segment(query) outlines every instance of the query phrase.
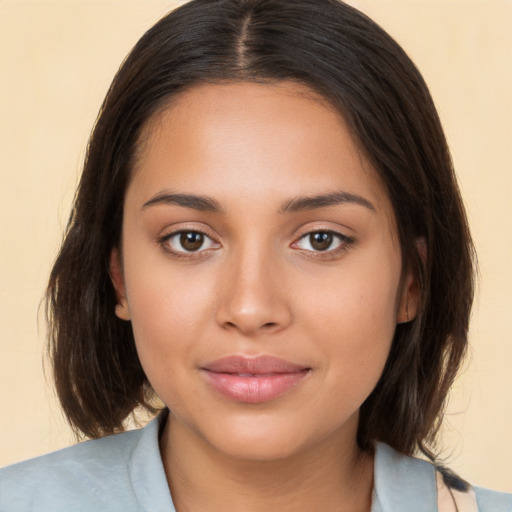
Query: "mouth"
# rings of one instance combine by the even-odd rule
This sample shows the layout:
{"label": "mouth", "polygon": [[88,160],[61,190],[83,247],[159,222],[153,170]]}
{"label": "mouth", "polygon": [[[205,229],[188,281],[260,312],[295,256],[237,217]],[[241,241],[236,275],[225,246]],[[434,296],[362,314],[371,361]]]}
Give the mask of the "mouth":
{"label": "mouth", "polygon": [[235,355],[223,358],[208,364],[201,368],[201,372],[213,389],[232,401],[254,404],[267,402],[275,399],[285,394],[301,383],[304,378],[311,372],[311,368],[302,366],[273,356],[248,357]]}

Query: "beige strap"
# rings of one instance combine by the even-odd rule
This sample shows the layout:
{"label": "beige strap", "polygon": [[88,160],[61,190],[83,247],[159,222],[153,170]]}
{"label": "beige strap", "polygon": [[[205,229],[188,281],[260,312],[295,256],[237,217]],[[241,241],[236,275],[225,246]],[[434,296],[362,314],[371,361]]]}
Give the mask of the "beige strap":
{"label": "beige strap", "polygon": [[474,490],[471,487],[467,492],[462,492],[448,488],[444,482],[442,474],[438,471],[436,473],[436,479],[438,495],[438,512],[478,512],[478,507]]}

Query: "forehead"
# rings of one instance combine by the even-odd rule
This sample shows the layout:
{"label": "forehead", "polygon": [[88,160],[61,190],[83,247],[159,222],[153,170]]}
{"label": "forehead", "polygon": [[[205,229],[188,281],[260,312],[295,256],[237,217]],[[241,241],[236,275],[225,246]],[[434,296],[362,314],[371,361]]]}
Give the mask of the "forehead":
{"label": "forehead", "polygon": [[163,109],[151,118],[143,132],[134,171],[139,190],[150,188],[174,188],[217,196],[221,200],[237,196],[250,200],[259,194],[268,198],[270,191],[279,191],[290,196],[321,193],[338,187],[349,193],[370,195],[385,211],[390,209],[387,194],[377,174],[361,152],[342,115],[320,95],[304,85],[288,82],[265,84],[242,82],[238,83],[198,85],[179,94]]}
{"label": "forehead", "polygon": [[345,124],[344,119],[332,105],[322,96],[303,84],[288,81],[264,83],[246,82],[241,81],[218,84],[200,84],[186,89],[170,99],[167,104],[151,117],[144,127],[139,142],[139,155],[143,156],[153,145],[164,142],[162,138],[181,132],[182,136],[206,134],[209,128],[213,129],[208,135],[216,135],[218,140],[228,137],[234,138],[241,133],[239,129],[242,125],[253,128],[251,133],[254,143],[258,143],[257,134],[258,123],[265,123],[267,130],[280,131],[281,138],[286,136],[285,127],[291,136],[290,121],[300,128],[307,130],[316,121],[329,121],[325,127],[337,125],[343,128]]}

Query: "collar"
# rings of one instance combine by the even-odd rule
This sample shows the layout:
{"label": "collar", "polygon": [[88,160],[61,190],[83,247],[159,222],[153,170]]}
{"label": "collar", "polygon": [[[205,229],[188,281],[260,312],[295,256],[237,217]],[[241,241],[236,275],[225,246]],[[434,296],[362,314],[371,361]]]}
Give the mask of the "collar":
{"label": "collar", "polygon": [[372,512],[413,512],[428,512],[437,511],[437,493],[434,467],[431,463],[414,457],[410,457],[399,453],[389,446],[383,443],[376,443],[376,450],[374,466],[374,484]]}
{"label": "collar", "polygon": [[141,510],[145,512],[175,512],[159,448],[159,437],[160,429],[164,424],[167,417],[165,410],[143,427],[138,441],[131,455],[129,463],[129,471],[132,488]]}
{"label": "collar", "polygon": [[[434,466],[426,461],[398,453],[391,447],[383,443],[375,443],[374,486],[371,512],[431,512],[437,510],[437,495]],[[160,453],[158,440],[160,430],[168,417],[165,410],[144,427],[130,458],[129,469],[131,483],[141,509],[147,512],[175,512]]]}

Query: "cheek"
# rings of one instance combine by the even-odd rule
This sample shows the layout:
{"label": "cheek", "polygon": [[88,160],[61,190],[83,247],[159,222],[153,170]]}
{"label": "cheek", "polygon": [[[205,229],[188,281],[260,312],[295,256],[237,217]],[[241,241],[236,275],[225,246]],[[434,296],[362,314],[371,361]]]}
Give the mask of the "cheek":
{"label": "cheek", "polygon": [[309,320],[309,324],[304,323],[304,327],[308,332],[309,338],[315,339],[324,352],[330,366],[337,366],[333,369],[337,375],[344,373],[354,382],[378,379],[387,359],[396,326],[396,303],[401,271],[401,261],[399,256],[385,259],[383,264],[382,252],[375,251],[364,258],[359,259],[325,279],[316,279],[317,285],[308,287],[315,292],[302,297],[303,313],[298,316]]}
{"label": "cheek", "polygon": [[[129,278],[126,284],[131,318],[137,350],[143,367],[151,383],[158,389],[157,381],[162,378],[169,379],[183,368],[190,366],[197,339],[204,330],[204,326],[211,314],[215,295],[208,281],[188,272],[178,272],[168,265],[152,261],[146,265],[139,259],[130,267],[130,262],[125,262],[126,274]],[[169,373],[169,366],[176,362],[176,368]],[[198,282],[202,281],[201,287]]]}

